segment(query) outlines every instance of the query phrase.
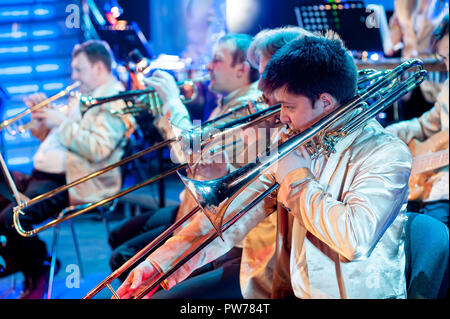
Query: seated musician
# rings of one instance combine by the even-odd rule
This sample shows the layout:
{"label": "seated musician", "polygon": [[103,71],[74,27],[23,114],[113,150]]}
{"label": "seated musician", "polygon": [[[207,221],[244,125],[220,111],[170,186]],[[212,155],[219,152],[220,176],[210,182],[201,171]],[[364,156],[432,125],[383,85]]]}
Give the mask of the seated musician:
{"label": "seated musician", "polygon": [[[248,50],[247,54],[252,65],[262,71],[270,58],[277,50],[290,40],[310,33],[303,29],[298,27],[283,27],[275,29],[260,31],[254,38]],[[191,278],[169,291],[161,291],[155,294],[154,298],[173,298],[202,297],[207,296],[211,298],[217,298],[223,296],[224,289],[217,289],[217,284],[211,281],[205,281],[202,276],[191,276]],[[275,230],[276,230],[273,216],[270,216],[262,222],[250,233],[245,238],[243,245],[252,247],[252,254],[246,254],[245,259],[240,264],[244,264],[257,253],[263,252],[267,263],[269,262],[274,249]],[[234,275],[246,276],[245,283],[240,279],[240,289],[244,297],[247,290],[253,288],[252,274],[246,275],[246,268],[240,268],[235,264]],[[202,286],[202,294],[198,294],[198,291],[190,289],[190,293],[186,293],[186,289],[193,286],[196,282]],[[260,268],[262,269],[265,263],[259,255]],[[231,267],[228,267],[224,272],[229,276]],[[266,96],[268,105],[272,105],[270,98]],[[227,296],[233,297],[240,296],[241,294],[228,295]],[[270,281],[265,284],[271,285]],[[253,106],[252,101],[248,102]],[[235,282],[235,287],[239,284]],[[256,112],[256,109],[251,110]]]}
{"label": "seated musician", "polygon": [[[404,270],[403,228],[408,191],[408,179],[411,168],[411,156],[407,147],[397,138],[386,132],[376,120],[372,119],[336,143],[334,153],[311,160],[309,153],[302,147],[290,153],[241,192],[226,210],[225,220],[239,211],[276,181],[280,184],[280,190],[271,194],[223,233],[224,241],[217,238],[166,279],[162,285],[169,290],[187,278],[192,271],[215,258],[243,239],[248,232],[275,210],[277,214],[277,229],[276,250],[271,267],[259,269],[257,262],[245,266],[263,281],[271,278],[272,284],[267,291],[255,291],[253,298],[283,298],[293,296],[300,298],[406,298]],[[276,52],[265,68],[261,83],[264,94],[272,95],[282,106],[280,118],[295,132],[302,132],[324,116],[350,100],[357,92],[357,70],[352,58],[340,40],[314,36],[307,36],[288,43]],[[196,216],[179,233],[168,240],[134,269],[116,293],[122,298],[129,298],[148,279],[154,279],[171,268],[176,260],[214,231],[207,218],[201,214]],[[335,128],[345,124],[351,113],[336,121]],[[252,298],[250,293],[245,297]]]}
{"label": "seated musician", "polygon": [[[446,135],[446,141],[441,145],[443,149],[448,146],[449,112],[449,80],[447,79],[443,86],[436,102],[432,108],[417,118],[393,124],[385,128],[389,131],[395,134],[406,143],[408,144],[414,139],[424,141],[437,133]],[[436,175],[432,176],[425,186],[428,188],[421,197],[423,200],[423,213],[428,214],[440,220],[448,226],[449,216],[449,194],[448,187],[449,179],[448,168],[448,164],[440,169]],[[448,73],[449,65],[449,19],[447,14],[441,24],[435,31],[434,35],[435,43],[433,46],[437,51],[438,55],[445,61]],[[429,151],[439,151],[437,149]]]}
{"label": "seated musician", "polygon": [[[134,130],[134,118],[128,115],[122,116],[113,115],[109,110],[120,108],[124,103],[117,101],[84,110],[77,97],[71,97],[68,102],[68,113],[50,107],[40,109],[32,114],[33,119],[41,123],[31,132],[42,141],[34,157],[34,165],[32,173],[23,191],[26,196],[32,198],[80,178],[120,160],[128,137]],[[1,275],[7,275],[19,271],[23,272],[25,278],[24,289],[18,298],[31,299],[41,299],[46,289],[49,271],[49,267],[46,244],[38,236],[24,237],[18,234],[13,223],[13,208],[16,204],[12,203],[0,212],[0,234],[6,236],[6,245],[0,247],[0,254],[6,262],[6,271]],[[91,40],[75,46],[72,53],[72,80],[80,82],[80,93],[94,97],[111,96],[125,89],[111,72],[113,55],[105,42]],[[33,225],[39,224],[50,218],[55,218],[62,210],[70,205],[97,201],[117,193],[121,187],[121,176],[119,168],[95,178],[24,209],[25,215],[20,215],[20,222],[25,230],[31,229]],[[42,93],[35,93],[24,101],[30,106],[45,100],[46,96]]]}
{"label": "seated musician", "polygon": [[[207,66],[210,77],[209,89],[219,96],[218,106],[211,112],[210,119],[223,115],[236,107],[244,105],[250,100],[255,100],[262,94],[257,88],[258,70],[251,66],[245,57],[252,38],[245,34],[228,34],[221,38],[213,53],[213,58]],[[177,220],[184,216],[197,206],[195,201],[188,192],[184,191],[180,194],[181,203],[179,206],[167,207],[132,218],[112,231],[109,240],[110,245],[114,250],[110,259],[110,267],[115,270],[132,257]],[[156,116],[155,121],[156,126],[164,138],[170,138],[174,135],[171,125],[182,128],[191,128],[193,124],[186,108],[180,99],[180,92],[173,78],[169,73],[158,70],[150,78],[146,79],[147,84],[155,89],[163,102],[161,106],[152,109],[152,114]],[[217,291],[217,285],[211,280],[211,290],[193,291],[187,282],[185,288],[181,287],[178,293],[186,297],[195,297],[197,292],[204,296],[210,293],[221,292],[225,298],[240,298],[238,275],[242,248],[237,243],[235,247],[212,263],[197,272],[198,276],[190,283],[195,286],[195,280],[203,280],[199,273],[204,273],[211,278],[220,279],[220,285],[226,285],[230,288]],[[233,165],[242,165],[242,163],[234,162],[230,165],[223,159],[210,162],[204,162],[196,166],[193,176],[203,179],[217,178],[228,173],[229,169],[234,169]],[[244,109],[215,123],[219,125],[249,114],[249,109]],[[178,162],[186,162],[180,149],[171,148],[171,157]],[[125,272],[120,277],[123,281],[129,272]],[[219,278],[223,270],[226,276]]]}
{"label": "seated musician", "polygon": [[[449,11],[448,0],[437,1],[417,0],[393,0],[394,11],[389,20],[389,31],[393,48],[387,52],[388,57],[400,53],[402,58],[407,59],[414,57],[418,57],[422,59],[427,59],[432,58],[433,53],[433,49],[430,43],[433,37],[433,31],[439,24],[442,19]],[[403,109],[404,117],[412,113],[412,108],[420,110],[425,110],[434,104],[443,84],[430,79],[426,79],[421,84],[411,95],[405,96]],[[413,118],[409,116],[407,119]]]}
{"label": "seated musician", "polygon": [[[432,108],[424,113],[420,117],[390,125],[386,129],[396,135],[406,143],[410,145],[415,157],[425,154],[447,150],[447,161],[442,163],[436,170],[426,170],[421,173],[413,174],[410,178],[410,188],[408,221],[405,227],[407,236],[406,248],[407,252],[406,274],[408,287],[408,298],[442,299],[448,297],[449,275],[449,242],[448,237],[449,203],[448,143],[449,133],[449,83],[448,78],[442,88],[436,102]],[[448,13],[434,32],[432,47],[445,62],[448,73],[449,63],[449,18]],[[412,144],[416,140],[422,142],[413,149]],[[438,162],[430,158],[429,162]],[[422,238],[427,238],[426,242]]]}

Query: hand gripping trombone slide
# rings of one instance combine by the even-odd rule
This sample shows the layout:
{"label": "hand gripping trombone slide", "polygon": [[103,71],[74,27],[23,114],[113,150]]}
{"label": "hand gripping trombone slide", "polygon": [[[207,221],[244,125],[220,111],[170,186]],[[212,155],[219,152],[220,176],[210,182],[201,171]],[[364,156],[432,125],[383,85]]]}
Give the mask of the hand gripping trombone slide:
{"label": "hand gripping trombone slide", "polygon": [[[15,227],[19,234],[25,237],[33,236],[45,230],[55,226],[67,220],[80,215],[91,210],[111,202],[118,198],[161,179],[179,170],[187,168],[190,164],[186,162],[176,165],[164,172],[158,174],[138,184],[132,186],[116,194],[101,200],[95,203],[89,203],[82,205],[71,206],[61,211],[57,218],[32,230],[24,230],[20,222],[20,215],[25,214],[24,209],[28,207],[69,189],[84,182],[154,151],[162,148],[176,142],[181,144],[183,149],[188,153],[193,153],[187,148],[196,143],[193,141],[200,141],[200,148],[196,152],[201,152],[208,144],[234,130],[247,128],[268,118],[277,114],[282,106],[276,105],[236,120],[231,121],[216,127],[212,130],[207,130],[207,127],[213,127],[214,120],[189,130],[179,130],[179,134],[174,138],[165,140],[132,155],[106,167],[67,184],[28,200],[19,202],[14,208],[13,220]],[[236,109],[223,115],[231,116]],[[6,165],[1,168],[6,171]],[[11,177],[10,188],[13,183]]]}
{"label": "hand gripping trombone slide", "polygon": [[[218,179],[206,181],[199,181],[180,176],[186,186],[198,203],[197,207],[182,219],[170,227],[87,294],[84,299],[91,299],[100,291],[107,286],[118,299],[116,292],[111,287],[111,282],[135,263],[142,257],[152,251],[188,218],[200,210],[208,217],[216,230],[205,240],[191,249],[181,258],[175,262],[166,272],[162,273],[154,280],[143,284],[141,288],[133,293],[132,298],[140,299],[154,289],[173,273],[240,219],[246,213],[263,199],[277,189],[279,186],[276,182],[239,212],[223,223],[224,214],[231,203],[242,191],[262,174],[272,165],[299,147],[318,137],[321,142],[314,145],[313,156],[334,152],[334,146],[339,141],[382,111],[390,106],[404,95],[411,91],[422,83],[428,73],[424,70],[422,61],[418,59],[411,59],[401,64],[388,72],[384,73],[353,99],[323,118],[306,130],[290,137],[287,141],[279,145],[277,151],[265,155],[227,175]],[[338,120],[358,109],[359,111],[342,127],[336,130],[330,129]],[[404,80],[398,80],[408,69],[417,67],[417,71]]]}
{"label": "hand gripping trombone slide", "polygon": [[[173,130],[176,134],[175,138],[165,140],[117,162],[72,182],[30,199],[22,200],[14,209],[14,225],[19,234],[25,237],[33,236],[58,224],[109,203],[127,194],[159,180],[173,173],[196,165],[191,163],[195,154],[199,159],[205,147],[215,140],[233,132],[238,129],[242,130],[251,127],[272,117],[278,116],[281,108],[280,104],[264,108],[259,111],[218,126],[217,123],[239,112],[246,110],[251,113],[249,103],[234,108],[220,116],[205,122],[188,130],[184,130],[173,126]],[[24,214],[23,209],[44,200],[109,171],[143,156],[176,142],[180,144],[183,151],[192,158],[190,162],[177,165],[136,185],[95,203],[90,203],[68,207],[61,211],[57,218],[32,230],[24,230],[20,223],[20,215]],[[84,105],[90,108],[125,98],[132,98],[148,94],[152,96],[152,103],[156,103],[159,98],[153,89],[133,91],[125,91],[113,96],[97,99],[81,97]],[[359,71],[359,86],[365,85],[374,81],[386,73],[368,69]],[[50,98],[33,107],[33,111],[64,95],[80,85],[78,81],[76,83]],[[118,111],[109,110],[115,115],[134,113],[142,109],[127,106]],[[23,114],[3,122],[1,127],[6,127],[27,114]],[[219,151],[223,151],[231,145],[221,145],[219,149],[210,149],[209,154]],[[261,104],[266,104],[265,98],[261,95],[254,103]],[[8,181],[14,194],[15,186],[11,177]],[[182,82],[178,85],[194,85],[195,81]],[[1,168],[9,175],[5,165]]]}

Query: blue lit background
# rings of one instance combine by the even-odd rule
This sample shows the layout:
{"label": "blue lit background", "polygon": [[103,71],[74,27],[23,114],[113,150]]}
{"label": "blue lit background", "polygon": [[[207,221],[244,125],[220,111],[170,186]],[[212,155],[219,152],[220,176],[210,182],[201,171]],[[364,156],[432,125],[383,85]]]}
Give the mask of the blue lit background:
{"label": "blue lit background", "polygon": [[[81,41],[81,33],[80,29],[66,27],[65,21],[69,13],[65,12],[67,5],[74,4],[79,5],[79,1],[33,0],[0,0],[0,89],[4,93],[0,93],[0,116],[2,121],[26,109],[23,103],[24,96],[37,92],[43,92],[50,96],[58,92],[71,83],[70,74],[71,51],[74,45]],[[40,142],[28,132],[20,135],[11,135],[4,129],[1,133],[0,149],[10,169],[30,173],[32,168],[32,157]]]}

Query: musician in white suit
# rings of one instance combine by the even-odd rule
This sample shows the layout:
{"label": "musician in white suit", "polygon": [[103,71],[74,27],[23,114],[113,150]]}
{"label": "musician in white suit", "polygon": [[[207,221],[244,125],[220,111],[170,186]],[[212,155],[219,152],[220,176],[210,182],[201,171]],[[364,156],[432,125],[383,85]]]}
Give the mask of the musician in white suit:
{"label": "musician in white suit", "polygon": [[[425,181],[425,185],[420,185],[423,189],[418,190],[411,189],[416,194],[422,193],[420,199],[414,201],[420,205],[419,213],[409,212],[407,222],[405,226],[406,232],[406,240],[407,262],[406,274],[408,289],[408,298],[444,298],[448,295],[449,273],[449,232],[448,228],[449,214],[449,168],[448,164],[440,168]],[[449,79],[443,85],[436,102],[432,108],[424,113],[420,117],[390,125],[386,129],[399,137],[408,144],[414,139],[423,141],[431,137],[438,137],[443,141],[435,144],[448,147],[449,113]],[[444,61],[449,72],[449,18],[448,13],[442,20],[439,26],[434,31],[434,43],[433,48]],[[427,238],[426,242],[422,238]]]}
{"label": "musician in white suit", "polygon": [[[297,150],[288,155],[238,195],[227,210],[225,220],[240,210],[276,181],[280,184],[279,191],[272,193],[223,234],[224,240],[216,239],[171,275],[163,284],[167,290],[185,279],[192,271],[230,248],[267,216],[277,210],[277,237],[272,269],[265,269],[255,277],[272,278],[272,286],[255,286],[255,291],[249,291],[245,298],[283,298],[287,297],[308,298],[406,298],[404,270],[404,214],[408,193],[408,179],[411,167],[411,156],[406,146],[398,138],[388,133],[373,119],[335,144],[336,152],[312,161],[305,151]],[[278,51],[268,63],[262,77],[263,93],[274,94],[276,101],[282,103],[280,119],[296,132],[301,132],[322,117],[348,101],[356,94],[357,68],[340,40],[315,36],[308,36],[290,42]],[[161,272],[165,272],[195,244],[214,231],[207,218],[201,214],[136,267],[117,292],[121,298],[127,298],[147,279],[156,278]],[[246,266],[257,271],[258,262]],[[346,117],[339,120],[336,125],[344,125]]]}
{"label": "musician in white suit", "polygon": [[[432,108],[417,118],[393,124],[385,128],[389,131],[395,134],[408,144],[414,139],[423,141],[440,132],[449,130],[449,80],[447,79],[443,85],[436,102]],[[431,215],[440,220],[448,226],[449,216],[449,192],[448,188],[449,180],[448,165],[446,165],[434,176],[430,179],[431,188],[428,194],[424,200],[424,213]],[[448,73],[449,67],[449,22],[447,14],[440,25],[435,31],[435,36],[436,42],[434,47],[440,57],[445,61]]]}
{"label": "musician in white suit", "polygon": [[[71,182],[120,160],[129,136],[133,131],[135,126],[134,118],[129,115],[113,115],[109,110],[117,110],[124,105],[122,101],[116,101],[88,109],[81,105],[79,98],[71,98],[68,102],[68,112],[61,112],[53,108],[43,108],[33,113],[33,119],[41,122],[33,132],[42,142],[35,155],[33,171],[24,194],[31,198]],[[29,299],[41,299],[45,291],[49,269],[46,244],[37,237],[22,237],[15,229],[13,223],[13,203],[0,212],[0,233],[8,239],[5,247],[0,248],[0,253],[6,262],[6,275],[21,270],[25,278],[24,289],[18,298]],[[80,93],[94,97],[111,96],[125,89],[111,72],[113,60],[109,47],[105,42],[92,40],[75,46],[72,53],[72,80],[80,82]],[[54,218],[65,208],[71,205],[94,202],[117,193],[121,189],[121,171],[117,168],[50,198],[24,209],[25,214],[19,218],[24,229],[28,230],[50,218]],[[46,98],[43,94],[35,94],[26,101],[31,105],[37,103]]]}

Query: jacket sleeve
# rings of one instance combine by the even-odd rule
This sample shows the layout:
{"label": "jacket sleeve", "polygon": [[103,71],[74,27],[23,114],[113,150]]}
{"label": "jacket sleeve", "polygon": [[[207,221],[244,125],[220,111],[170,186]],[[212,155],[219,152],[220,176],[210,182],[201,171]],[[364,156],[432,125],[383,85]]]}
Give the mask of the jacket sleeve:
{"label": "jacket sleeve", "polygon": [[396,132],[397,136],[407,144],[414,138],[422,141],[441,131],[441,114],[444,103],[448,103],[448,80],[443,84],[443,88],[439,94],[436,102],[432,108],[420,116],[420,117],[405,121],[400,122],[389,126],[388,131],[390,127]]}
{"label": "jacket sleeve", "polygon": [[[246,234],[269,215],[276,209],[276,194],[274,192],[266,197],[223,233],[224,242],[219,237],[214,240],[205,248],[198,253],[169,277],[162,286],[167,289],[172,287],[186,278],[196,269],[219,257],[230,250],[234,246],[242,241]],[[215,232],[211,224],[206,216],[202,212],[198,212],[184,228],[176,235],[167,240],[163,245],[147,258],[152,264],[156,264],[161,271],[166,272],[174,265],[176,261],[186,255],[213,233]],[[272,180],[262,175],[241,193],[236,198],[229,207],[224,218],[225,221],[236,214],[244,207],[273,184]]]}
{"label": "jacket sleeve", "polygon": [[[165,140],[170,139],[176,137],[174,132],[172,128],[172,124],[176,127],[185,130],[192,128],[193,124],[191,120],[188,112],[185,106],[178,100],[179,105],[165,105],[163,108],[163,113],[159,116],[155,117],[153,123],[163,138]],[[178,143],[172,143],[170,146],[170,156],[172,161],[176,163],[183,163],[186,161],[184,157],[183,151],[181,147]]]}
{"label": "jacket sleeve", "polygon": [[[351,164],[358,165],[354,178],[350,182],[348,190],[342,194],[340,198],[332,198],[327,192],[327,186],[314,179],[308,168],[300,168],[289,173],[283,181],[278,194],[278,200],[294,215],[295,219],[313,235],[348,260],[362,259],[368,257],[378,241],[395,218],[402,207],[408,194],[408,181],[411,168],[411,156],[406,146],[399,142],[392,142],[376,148],[359,162]],[[386,154],[391,154],[388,158]]]}
{"label": "jacket sleeve", "polygon": [[[62,123],[59,128],[59,141],[71,151],[81,156],[94,163],[100,162],[109,157],[114,150],[124,138],[127,127],[121,117],[113,115],[107,111],[103,111],[92,110],[92,112],[99,112],[95,114],[87,114],[91,111],[87,111],[83,118],[79,121],[67,120]],[[85,121],[94,121],[89,125],[83,125]]]}

